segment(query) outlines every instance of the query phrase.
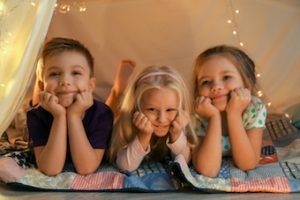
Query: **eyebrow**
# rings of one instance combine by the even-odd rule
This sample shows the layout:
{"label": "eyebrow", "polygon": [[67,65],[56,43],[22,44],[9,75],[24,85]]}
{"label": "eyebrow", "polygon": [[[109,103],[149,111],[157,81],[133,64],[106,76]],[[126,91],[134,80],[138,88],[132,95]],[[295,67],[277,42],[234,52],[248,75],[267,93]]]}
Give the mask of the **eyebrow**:
{"label": "eyebrow", "polygon": [[[224,71],[222,71],[221,74],[230,74],[234,73],[234,71],[226,70]],[[207,78],[210,78],[210,76],[203,76],[199,79],[198,77],[198,81],[200,81]]]}

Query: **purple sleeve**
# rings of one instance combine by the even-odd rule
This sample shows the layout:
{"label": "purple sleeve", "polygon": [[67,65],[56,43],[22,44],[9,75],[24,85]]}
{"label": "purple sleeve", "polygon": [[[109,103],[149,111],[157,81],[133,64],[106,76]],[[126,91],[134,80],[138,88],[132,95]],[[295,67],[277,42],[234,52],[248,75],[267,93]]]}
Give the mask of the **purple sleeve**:
{"label": "purple sleeve", "polygon": [[43,112],[42,111],[41,109],[37,108],[27,112],[27,124],[29,135],[29,147],[31,148],[39,146],[44,146],[46,145],[51,127],[51,121],[51,116],[47,116],[47,113]]}
{"label": "purple sleeve", "polygon": [[89,141],[92,147],[96,149],[104,149],[108,148],[109,143],[111,135],[113,124],[113,114],[110,108],[104,104],[99,102],[95,101],[92,111],[88,111],[86,114],[86,119],[84,119],[84,125],[86,122],[86,133]]}

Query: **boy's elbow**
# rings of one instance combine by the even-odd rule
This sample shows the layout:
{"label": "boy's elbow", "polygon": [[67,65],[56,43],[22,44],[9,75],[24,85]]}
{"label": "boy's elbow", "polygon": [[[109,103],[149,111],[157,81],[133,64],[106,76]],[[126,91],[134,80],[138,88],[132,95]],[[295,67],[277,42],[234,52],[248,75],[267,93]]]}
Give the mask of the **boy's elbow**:
{"label": "boy's elbow", "polygon": [[48,176],[55,176],[61,173],[63,171],[59,169],[40,169],[39,167],[39,170],[43,173]]}
{"label": "boy's elbow", "polygon": [[75,171],[80,175],[84,175],[83,176],[91,174],[96,172],[97,168],[98,167],[94,168],[96,167],[87,167],[83,168],[80,168]]}

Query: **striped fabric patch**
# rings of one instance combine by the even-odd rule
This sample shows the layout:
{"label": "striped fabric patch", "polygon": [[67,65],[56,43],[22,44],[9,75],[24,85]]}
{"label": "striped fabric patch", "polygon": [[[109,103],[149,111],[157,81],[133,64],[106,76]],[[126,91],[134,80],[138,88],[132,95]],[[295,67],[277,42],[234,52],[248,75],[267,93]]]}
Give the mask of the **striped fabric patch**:
{"label": "striped fabric patch", "polygon": [[234,178],[231,179],[231,184],[232,192],[266,192],[287,193],[291,192],[290,186],[289,182],[287,178],[279,177],[271,177],[273,178],[254,179],[250,181],[241,181],[240,179]]}
{"label": "striped fabric patch", "polygon": [[71,189],[80,190],[104,190],[121,189],[123,188],[124,176],[124,174],[113,172],[98,172],[87,176],[77,175],[74,179],[71,185]]}

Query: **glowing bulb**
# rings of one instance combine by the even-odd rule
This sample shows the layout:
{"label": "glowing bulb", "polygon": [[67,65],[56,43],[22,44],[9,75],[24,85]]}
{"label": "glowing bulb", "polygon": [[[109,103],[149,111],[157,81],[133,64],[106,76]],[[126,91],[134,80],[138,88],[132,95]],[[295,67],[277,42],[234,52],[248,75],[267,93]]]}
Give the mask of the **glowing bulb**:
{"label": "glowing bulb", "polygon": [[290,117],[288,113],[285,113],[285,115],[287,118],[291,118]]}
{"label": "glowing bulb", "polygon": [[235,10],[235,13],[238,14],[239,12],[239,10]]}
{"label": "glowing bulb", "polygon": [[237,33],[237,31],[235,29],[232,33],[234,34],[232,35],[236,35]]}
{"label": "glowing bulb", "polygon": [[258,91],[257,94],[259,97],[263,96],[263,95],[262,91]]}
{"label": "glowing bulb", "polygon": [[36,5],[37,4],[33,1],[31,1],[31,4],[34,8]]}
{"label": "glowing bulb", "polygon": [[6,15],[5,14],[5,6],[3,2],[0,2],[0,16]]}
{"label": "glowing bulb", "polygon": [[269,102],[266,104],[270,107],[272,104],[273,103]]}
{"label": "glowing bulb", "polygon": [[227,19],[227,23],[229,23],[229,24],[233,22],[229,19],[228,21]]}
{"label": "glowing bulb", "polygon": [[257,78],[261,77],[261,74],[257,73],[256,76]]}
{"label": "glowing bulb", "polygon": [[239,46],[244,46],[243,42],[238,43],[241,45]]}

